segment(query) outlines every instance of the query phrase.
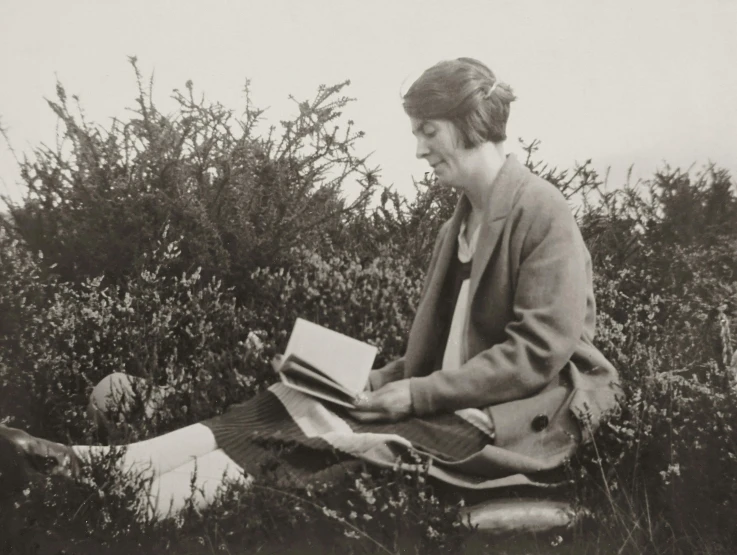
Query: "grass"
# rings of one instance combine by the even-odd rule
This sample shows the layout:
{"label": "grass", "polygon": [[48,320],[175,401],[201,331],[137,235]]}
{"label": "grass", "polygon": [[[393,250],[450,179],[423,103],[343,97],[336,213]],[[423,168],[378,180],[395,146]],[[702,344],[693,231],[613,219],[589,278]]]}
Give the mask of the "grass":
{"label": "grass", "polygon": [[679,536],[662,516],[652,514],[646,494],[641,500],[609,483],[604,465],[599,461],[601,505],[592,508],[593,514],[570,529],[541,534],[515,534],[493,537],[461,527],[460,509],[455,498],[446,497],[419,473],[409,474],[372,470],[348,471],[342,483],[300,490],[274,486],[262,480],[247,490],[235,484],[223,490],[221,497],[208,510],[185,509],[176,519],[142,520],[140,499],[150,485],[139,476],[125,476],[116,470],[116,454],[90,464],[77,482],[59,477],[34,476],[24,489],[3,496],[0,503],[1,552],[23,554],[173,553],[199,555],[220,553],[235,554],[258,553],[300,554],[307,553],[464,553],[469,555],[487,553],[515,555],[564,553],[573,555],[697,553],[724,555],[731,553],[724,547],[684,530]]}

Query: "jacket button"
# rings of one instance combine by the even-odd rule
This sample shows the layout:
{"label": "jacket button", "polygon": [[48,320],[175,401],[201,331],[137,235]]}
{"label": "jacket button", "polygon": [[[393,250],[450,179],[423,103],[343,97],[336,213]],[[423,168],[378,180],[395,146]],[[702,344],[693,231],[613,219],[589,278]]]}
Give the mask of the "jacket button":
{"label": "jacket button", "polygon": [[549,425],[549,420],[548,416],[544,414],[541,414],[534,417],[532,421],[532,429],[536,432],[540,432],[544,430]]}

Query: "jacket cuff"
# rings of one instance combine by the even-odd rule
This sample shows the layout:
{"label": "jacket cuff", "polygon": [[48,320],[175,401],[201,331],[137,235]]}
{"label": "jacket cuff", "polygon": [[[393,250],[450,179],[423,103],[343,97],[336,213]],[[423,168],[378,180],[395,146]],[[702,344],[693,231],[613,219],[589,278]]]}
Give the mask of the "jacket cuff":
{"label": "jacket cuff", "polygon": [[410,390],[413,414],[417,416],[422,416],[436,412],[436,409],[433,397],[434,397],[429,376],[415,377],[410,378]]}

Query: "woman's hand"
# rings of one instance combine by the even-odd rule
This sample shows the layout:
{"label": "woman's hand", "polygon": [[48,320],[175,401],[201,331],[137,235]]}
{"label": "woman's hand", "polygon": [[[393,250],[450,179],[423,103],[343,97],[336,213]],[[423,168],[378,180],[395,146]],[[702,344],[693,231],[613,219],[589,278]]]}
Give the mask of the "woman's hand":
{"label": "woman's hand", "polygon": [[282,354],[277,354],[272,358],[271,363],[272,369],[278,374],[280,370],[284,358]]}
{"label": "woman's hand", "polygon": [[383,421],[394,422],[407,417],[412,413],[412,406],[409,379],[403,379],[386,384],[374,392],[366,391],[356,403],[356,409],[349,412],[355,419],[364,422],[376,422]]}

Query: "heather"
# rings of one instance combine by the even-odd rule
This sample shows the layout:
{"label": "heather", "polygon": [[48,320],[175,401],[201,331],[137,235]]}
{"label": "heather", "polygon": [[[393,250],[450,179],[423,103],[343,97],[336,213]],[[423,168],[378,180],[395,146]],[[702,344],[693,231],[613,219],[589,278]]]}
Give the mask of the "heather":
{"label": "heather", "polygon": [[[219,414],[230,404],[248,399],[275,381],[268,360],[284,348],[294,318],[300,316],[377,345],[380,364],[402,353],[437,229],[453,210],[455,195],[422,180],[410,199],[383,185],[377,161],[362,154],[362,133],[341,114],[350,101],[348,82],[320,88],[310,100],[295,100],[293,118],[270,128],[244,90],[244,105],[235,110],[203,99],[191,83],[173,94],[178,109],[165,115],[154,104],[152,83],[147,83],[131,61],[139,87],[128,118],[103,127],[87,120],[81,104],[60,85],[49,106],[59,118],[59,139],[53,147],[41,145],[19,165],[29,194],[21,205],[8,205],[0,237],[0,419],[46,438],[73,443],[120,443],[148,437]],[[608,183],[588,162],[561,169],[544,163],[544,144],[524,143],[527,166],[556,185],[571,202],[593,259],[599,322],[596,344],[620,371],[624,396],[622,407],[564,470],[570,484],[561,495],[590,511],[590,518],[560,535],[494,540],[498,552],[635,553],[733,553],[737,544],[737,443],[736,422],[737,367],[732,336],[737,315],[737,199],[733,177],[715,165],[683,169],[664,166],[650,178],[633,183]],[[224,488],[221,500],[205,512],[191,508],[170,521],[144,520],[136,492],[147,486],[144,479],[120,475],[111,456],[88,468],[79,482],[33,475],[29,484],[3,484],[0,517],[5,551],[60,549],[76,553],[170,550],[185,553],[283,551],[290,552],[477,552],[487,541],[461,527],[460,499],[432,484],[422,472],[382,471],[348,463],[340,483],[303,490],[278,479],[279,452],[252,489]],[[85,410],[91,386],[116,370],[146,378],[150,386],[171,385],[174,392],[161,412],[149,414],[140,406],[118,416],[118,433],[110,437],[93,428]]]}

